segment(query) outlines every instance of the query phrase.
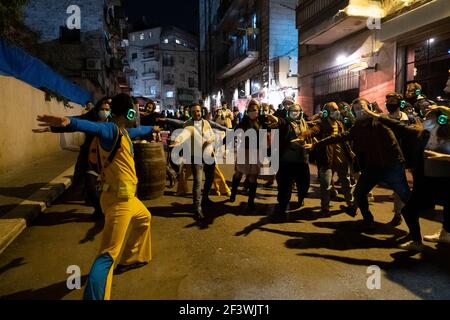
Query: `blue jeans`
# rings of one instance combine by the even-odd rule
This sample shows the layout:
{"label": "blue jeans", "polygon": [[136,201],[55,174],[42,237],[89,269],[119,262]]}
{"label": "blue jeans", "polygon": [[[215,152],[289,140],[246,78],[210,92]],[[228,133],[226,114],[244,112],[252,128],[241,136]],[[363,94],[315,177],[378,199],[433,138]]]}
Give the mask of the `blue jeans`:
{"label": "blue jeans", "polygon": [[363,216],[364,220],[370,221],[374,220],[373,216],[369,209],[369,205],[367,197],[368,194],[378,183],[383,182],[397,194],[403,203],[406,203],[410,197],[411,192],[407,182],[404,164],[397,164],[387,168],[369,168],[362,171],[355,188],[354,194],[356,203],[360,209]]}
{"label": "blue jeans", "polygon": [[191,168],[193,176],[193,201],[195,208],[200,208],[202,199],[201,185],[202,179],[202,170],[205,174],[205,180],[203,194],[203,198],[207,198],[210,192],[212,185],[214,177],[215,163],[211,164],[212,165],[206,164],[191,164]]}

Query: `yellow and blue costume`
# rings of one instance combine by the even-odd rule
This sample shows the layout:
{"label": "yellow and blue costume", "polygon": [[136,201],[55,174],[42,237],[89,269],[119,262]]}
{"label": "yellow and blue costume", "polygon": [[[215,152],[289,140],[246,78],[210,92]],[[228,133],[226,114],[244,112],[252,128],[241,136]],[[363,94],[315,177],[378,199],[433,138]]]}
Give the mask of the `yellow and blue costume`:
{"label": "yellow and blue costume", "polygon": [[[130,137],[140,136],[151,133],[152,127],[142,127],[126,130],[119,129],[114,123],[96,123],[72,118],[68,129],[72,131],[80,131],[96,135],[99,139],[99,156],[102,170],[101,171],[102,192],[100,201],[102,209],[105,215],[105,222],[99,254],[91,268],[84,294],[84,300],[110,300],[113,271],[114,265],[118,262],[122,265],[131,265],[137,263],[148,263],[151,259],[151,214],[145,206],[136,196],[137,179],[133,154],[133,146]],[[130,229],[128,237],[126,240],[127,229]],[[123,248],[122,254],[119,261],[119,254]],[[109,159],[112,152],[114,157]]]}

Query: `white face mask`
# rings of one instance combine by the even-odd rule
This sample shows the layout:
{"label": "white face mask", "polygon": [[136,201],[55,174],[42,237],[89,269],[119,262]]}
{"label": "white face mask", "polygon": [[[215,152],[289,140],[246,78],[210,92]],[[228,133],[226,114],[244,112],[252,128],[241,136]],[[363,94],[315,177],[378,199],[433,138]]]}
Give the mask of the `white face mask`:
{"label": "white face mask", "polygon": [[110,117],[110,113],[111,115],[110,111],[102,110],[101,109],[98,113],[98,115],[101,120],[105,120]]}
{"label": "white face mask", "polygon": [[340,111],[337,110],[330,113],[330,118],[334,120],[335,120],[339,119],[340,115]]}
{"label": "white face mask", "polygon": [[251,111],[253,112],[249,112],[247,113],[248,117],[252,120],[255,120],[258,116],[258,111]]}
{"label": "white face mask", "polygon": [[426,130],[431,132],[436,127],[436,123],[432,120],[428,119],[423,122],[423,128]]}
{"label": "white face mask", "polygon": [[293,120],[298,120],[300,113],[300,111],[290,111],[289,113],[289,117]]}
{"label": "white face mask", "polygon": [[363,120],[369,117],[369,115],[362,109],[360,110],[355,111],[356,117],[359,120]]}

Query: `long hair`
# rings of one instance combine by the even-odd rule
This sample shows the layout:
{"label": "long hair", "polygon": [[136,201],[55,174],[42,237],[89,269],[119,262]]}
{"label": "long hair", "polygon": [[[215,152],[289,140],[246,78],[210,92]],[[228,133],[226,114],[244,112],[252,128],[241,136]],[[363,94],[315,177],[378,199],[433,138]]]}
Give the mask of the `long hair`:
{"label": "long hair", "polygon": [[243,118],[241,125],[242,129],[246,130],[252,128],[258,130],[261,126],[259,122],[258,118],[254,121],[250,120],[250,119],[247,114],[248,110],[251,106],[256,106],[258,112],[261,107],[259,101],[253,98],[248,101],[246,108],[246,113]]}

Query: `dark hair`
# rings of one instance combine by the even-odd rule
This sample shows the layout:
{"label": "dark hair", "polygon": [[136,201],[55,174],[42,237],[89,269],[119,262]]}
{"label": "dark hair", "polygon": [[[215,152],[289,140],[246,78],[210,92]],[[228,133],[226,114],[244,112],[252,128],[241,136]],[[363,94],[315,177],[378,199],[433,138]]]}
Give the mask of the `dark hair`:
{"label": "dark hair", "polygon": [[388,93],[386,96],[386,99],[393,97],[400,101],[401,100],[403,100],[403,96],[400,94],[396,92],[390,92],[392,93]]}
{"label": "dark hair", "polygon": [[351,104],[353,106],[355,104],[361,104],[361,102],[365,102],[369,107],[370,103],[367,99],[363,98],[357,98],[353,100]]}
{"label": "dark hair", "polygon": [[145,108],[145,109],[149,109],[148,108],[150,104],[153,109],[157,108],[156,107],[156,103],[152,100],[150,99],[147,103],[146,101]]}
{"label": "dark hair", "polygon": [[111,100],[111,98],[106,96],[102,98],[96,103],[94,108],[98,111],[102,105],[106,103],[111,104],[109,100]]}
{"label": "dark hair", "polygon": [[193,103],[189,105],[189,110],[192,110],[193,107],[197,106],[201,107],[199,108],[202,109],[202,105],[201,104],[197,102],[198,103]]}
{"label": "dark hair", "polygon": [[131,97],[127,94],[123,93],[119,93],[121,94],[118,94],[112,98],[111,109],[112,113],[116,116],[124,115],[127,114],[128,110],[133,109],[134,109],[134,106]]}

